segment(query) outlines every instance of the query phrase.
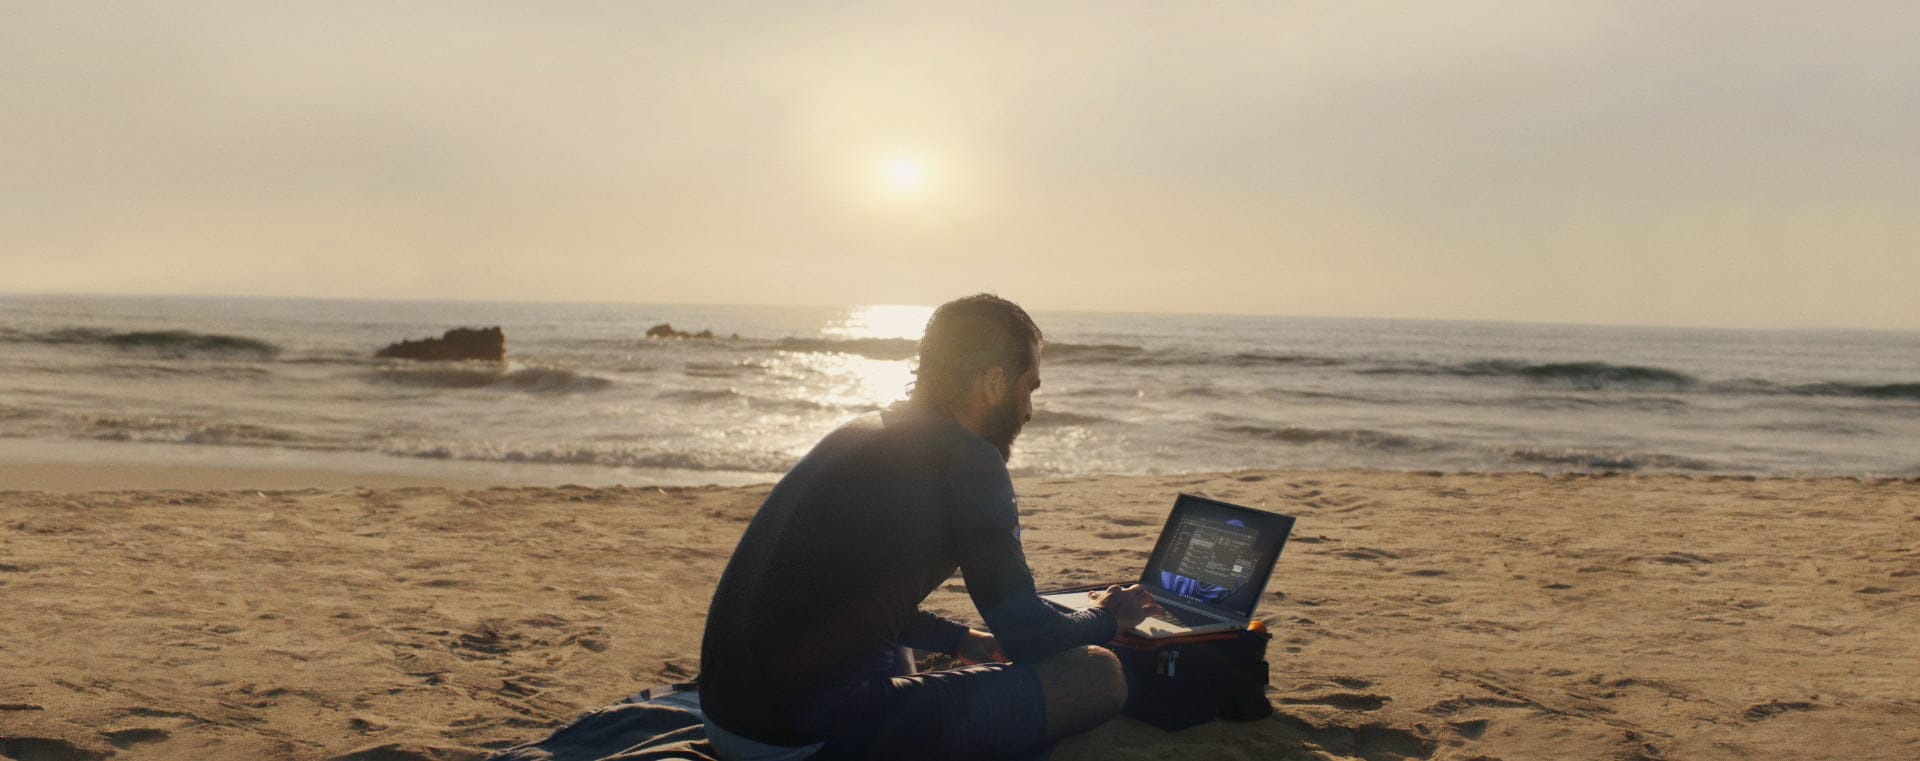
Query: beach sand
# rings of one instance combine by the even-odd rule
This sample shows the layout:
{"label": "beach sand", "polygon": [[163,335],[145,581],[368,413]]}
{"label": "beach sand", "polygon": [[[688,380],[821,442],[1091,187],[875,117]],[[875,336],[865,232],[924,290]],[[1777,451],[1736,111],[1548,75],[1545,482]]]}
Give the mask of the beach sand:
{"label": "beach sand", "polygon": [[[1178,490],[1286,512],[1300,519],[1259,613],[1272,629],[1271,719],[1169,733],[1123,718],[1061,746],[1055,760],[1090,759],[1920,759],[1920,482],[1909,480],[1691,478],[1672,476],[1437,475],[1346,471],[1020,480],[1028,559],[1043,586],[1098,582],[1136,575]],[[243,491],[0,492],[0,754],[22,759],[154,758],[463,759],[541,736],[581,712],[697,671],[700,633],[713,583],[766,488],[454,488],[434,486]],[[929,599],[929,607],[977,621],[957,578]]]}

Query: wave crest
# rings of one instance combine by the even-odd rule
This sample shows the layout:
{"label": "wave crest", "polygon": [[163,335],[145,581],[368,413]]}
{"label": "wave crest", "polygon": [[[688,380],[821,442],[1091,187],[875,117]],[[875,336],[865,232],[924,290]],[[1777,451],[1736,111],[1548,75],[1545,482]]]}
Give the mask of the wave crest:
{"label": "wave crest", "polygon": [[1037,410],[1028,425],[1034,427],[1056,427],[1089,426],[1101,424],[1108,424],[1120,422],[1114,419],[1097,415],[1061,411]]}
{"label": "wave crest", "polygon": [[1828,382],[1801,385],[1792,387],[1793,393],[1805,395],[1838,396],[1894,400],[1920,400],[1920,383],[1863,384]]}
{"label": "wave crest", "polygon": [[1419,438],[1368,429],[1318,429],[1289,426],[1236,425],[1219,428],[1222,432],[1265,440],[1301,445],[1332,443],[1364,449],[1400,451],[1415,451],[1436,449],[1442,445]]}
{"label": "wave crest", "polygon": [[156,416],[133,416],[99,415],[83,420],[92,431],[91,437],[99,440],[165,442],[194,444],[280,446],[308,443],[307,438],[293,431],[250,423],[212,422],[202,420]]}
{"label": "wave crest", "polygon": [[800,338],[783,338],[774,344],[775,348],[785,351],[808,353],[841,353],[852,354],[872,359],[889,360],[903,360],[912,359],[918,355],[918,341],[913,339],[895,338],[862,338],[846,339]]}
{"label": "wave crest", "polygon": [[1455,365],[1412,364],[1363,369],[1360,374],[1388,374],[1447,375],[1470,378],[1483,377],[1510,377],[1537,383],[1562,385],[1591,390],[1612,387],[1640,387],[1655,386],[1673,388],[1691,387],[1697,383],[1696,379],[1684,373],[1664,368],[1633,365],[1619,365],[1596,361],[1556,363],[1532,363],[1510,360],[1482,360]]}
{"label": "wave crest", "polygon": [[4,340],[55,345],[101,346],[126,351],[146,351],[172,358],[209,355],[216,356],[248,355],[263,358],[275,357],[282,351],[279,346],[263,340],[240,336],[198,333],[181,330],[118,332],[95,328],[66,328],[40,333],[10,333]]}
{"label": "wave crest", "polygon": [[1587,470],[1632,471],[1646,469],[1663,470],[1708,471],[1722,470],[1721,466],[1701,459],[1672,455],[1615,451],[1596,451],[1567,448],[1514,448],[1504,452],[1514,462],[1538,465],[1562,465]]}
{"label": "wave crest", "polygon": [[599,391],[614,384],[611,380],[560,368],[534,367],[505,371],[492,367],[458,367],[400,366],[384,368],[373,377],[379,381],[404,386],[447,389],[469,389],[492,388],[537,393],[566,393]]}
{"label": "wave crest", "polygon": [[437,444],[404,448],[388,448],[387,454],[430,459],[593,466],[648,469],[670,469],[694,471],[724,471],[758,473],[780,473],[793,466],[791,459],[775,453],[745,452],[648,452],[568,446],[501,448],[455,444]]}

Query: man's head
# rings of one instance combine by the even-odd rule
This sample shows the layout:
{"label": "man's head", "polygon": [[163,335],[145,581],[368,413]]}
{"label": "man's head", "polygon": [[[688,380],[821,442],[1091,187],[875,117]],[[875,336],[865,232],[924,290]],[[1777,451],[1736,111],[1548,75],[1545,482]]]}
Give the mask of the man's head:
{"label": "man's head", "polygon": [[945,412],[998,447],[1004,457],[1010,458],[1011,444],[1032,413],[1031,394],[1039,385],[1038,359],[1042,338],[1040,330],[1021,307],[997,296],[982,293],[948,302],[935,310],[920,341],[919,363],[911,395],[914,400]]}

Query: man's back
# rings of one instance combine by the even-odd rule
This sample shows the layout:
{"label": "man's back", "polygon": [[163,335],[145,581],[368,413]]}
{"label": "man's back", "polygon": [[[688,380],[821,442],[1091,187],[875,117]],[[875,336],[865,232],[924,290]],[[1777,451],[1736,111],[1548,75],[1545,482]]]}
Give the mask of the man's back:
{"label": "man's back", "polygon": [[1011,484],[997,450],[948,418],[902,405],[852,421],[824,439],[775,487],[745,533],[716,590],[702,647],[702,693],[708,711],[721,725],[763,741],[796,744],[814,740],[824,729],[825,713],[860,682],[867,663],[916,628],[921,635],[958,637],[965,627],[918,613],[918,603],[959,567],[968,532],[1012,532],[1016,525]]}

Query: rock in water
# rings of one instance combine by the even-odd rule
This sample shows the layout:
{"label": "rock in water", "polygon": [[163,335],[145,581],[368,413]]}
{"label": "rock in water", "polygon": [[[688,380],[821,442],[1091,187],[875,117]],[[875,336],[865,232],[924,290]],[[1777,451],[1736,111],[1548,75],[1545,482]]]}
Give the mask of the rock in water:
{"label": "rock in water", "polygon": [[[692,333],[675,330],[670,323],[661,323],[650,328],[646,333],[647,338],[669,339],[714,339],[715,336],[710,329],[704,329],[697,333]],[[733,337],[738,338],[737,334]]]}
{"label": "rock in water", "polygon": [[447,331],[439,338],[428,338],[417,341],[405,340],[390,345],[376,352],[376,358],[397,358],[434,361],[465,360],[504,361],[504,333],[499,326],[480,329],[458,328]]}

